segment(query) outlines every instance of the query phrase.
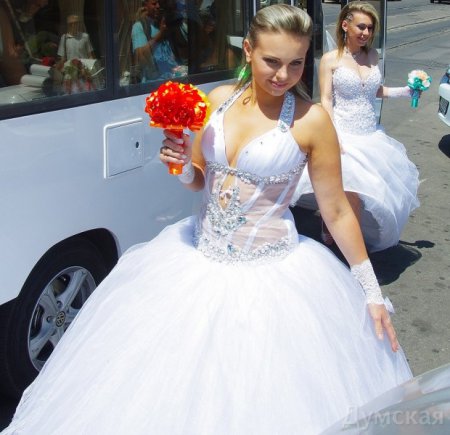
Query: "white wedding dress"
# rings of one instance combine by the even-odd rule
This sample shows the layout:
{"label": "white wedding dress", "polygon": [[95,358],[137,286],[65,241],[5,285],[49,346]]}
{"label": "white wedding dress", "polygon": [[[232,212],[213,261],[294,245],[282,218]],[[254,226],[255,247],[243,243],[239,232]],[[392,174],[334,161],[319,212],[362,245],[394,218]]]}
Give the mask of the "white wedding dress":
{"label": "white wedding dress", "polygon": [[362,290],[347,268],[324,246],[297,233],[288,205],[307,160],[290,133],[294,109],[294,96],[288,93],[285,98],[278,126],[251,141],[240,154],[236,169],[228,166],[223,133],[223,114],[238,95],[233,96],[212,115],[203,135],[202,148],[207,163],[203,207],[198,217],[190,217],[168,227],[151,241],[131,248],[89,299],[62,339],[37,379],[25,392],[11,424],[2,434],[57,435],[150,435],[264,435],[317,434],[357,406],[412,377],[402,351],[392,353],[387,337],[382,342],[375,337]]}
{"label": "white wedding dress", "polygon": [[[400,142],[386,135],[382,128],[377,124],[375,110],[376,93],[381,84],[381,74],[378,66],[373,67],[368,76],[363,80],[354,70],[340,65],[333,73],[333,107],[334,123],[343,152],[341,156],[343,185],[345,191],[357,193],[362,201],[361,227],[367,248],[371,252],[383,250],[397,244],[403,229],[412,211],[420,205],[417,196],[419,181],[417,167],[408,159],[405,148]],[[313,190],[307,168],[303,173],[297,191],[301,204],[313,204]]]}

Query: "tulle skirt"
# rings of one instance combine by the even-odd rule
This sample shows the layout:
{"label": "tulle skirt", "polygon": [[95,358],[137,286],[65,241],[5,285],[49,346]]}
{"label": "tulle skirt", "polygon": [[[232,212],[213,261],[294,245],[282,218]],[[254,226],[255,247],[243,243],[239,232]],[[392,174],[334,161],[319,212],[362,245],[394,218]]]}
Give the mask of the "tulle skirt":
{"label": "tulle skirt", "polygon": [[192,241],[194,218],[188,218],[167,228],[151,242],[135,246],[123,255],[115,268],[92,295],[66,333],[37,379],[25,392],[11,424],[3,434],[58,435],[104,434],[201,435],[260,435],[317,434],[357,406],[410,378],[411,373],[402,351],[392,353],[387,338],[382,341],[376,338],[367,311],[362,290],[344,265],[326,248],[301,235],[298,244],[287,257],[262,264],[223,264],[209,260],[194,248]]}
{"label": "tulle skirt", "polygon": [[[339,131],[339,138],[343,152],[341,156],[343,185],[345,191],[357,193],[362,201],[361,221],[361,227],[367,248],[371,253],[388,248],[397,244],[400,238],[401,233],[412,211],[420,205],[417,196],[419,181],[417,167],[408,159],[404,145],[389,136],[380,128],[376,132],[366,135],[357,135]],[[297,191],[297,196],[300,196],[299,204],[308,208],[317,208],[308,171],[306,167],[302,175]]]}

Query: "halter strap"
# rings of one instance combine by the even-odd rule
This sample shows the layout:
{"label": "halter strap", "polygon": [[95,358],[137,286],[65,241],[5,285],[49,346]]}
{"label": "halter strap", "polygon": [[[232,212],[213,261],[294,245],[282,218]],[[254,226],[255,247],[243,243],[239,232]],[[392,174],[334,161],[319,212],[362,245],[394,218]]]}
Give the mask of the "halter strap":
{"label": "halter strap", "polygon": [[[278,121],[277,126],[283,133],[287,132],[292,124],[294,116],[295,110],[295,98],[294,94],[288,91],[284,94],[284,98]],[[219,114],[226,111],[242,94],[246,89],[250,86],[251,82],[249,82],[242,87],[236,90],[228,99],[223,102],[217,110]]]}

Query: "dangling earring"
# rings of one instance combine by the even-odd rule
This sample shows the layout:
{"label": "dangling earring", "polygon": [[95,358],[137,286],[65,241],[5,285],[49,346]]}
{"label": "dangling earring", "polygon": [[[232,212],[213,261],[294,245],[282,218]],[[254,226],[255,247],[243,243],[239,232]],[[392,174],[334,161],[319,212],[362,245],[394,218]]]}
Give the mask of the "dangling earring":
{"label": "dangling earring", "polygon": [[250,75],[251,70],[250,65],[247,61],[244,66],[241,69],[238,75],[238,80],[239,82],[244,81],[246,81]]}
{"label": "dangling earring", "polygon": [[347,33],[348,32],[344,31],[344,39],[343,37],[344,41],[344,46],[346,44],[347,38]]}

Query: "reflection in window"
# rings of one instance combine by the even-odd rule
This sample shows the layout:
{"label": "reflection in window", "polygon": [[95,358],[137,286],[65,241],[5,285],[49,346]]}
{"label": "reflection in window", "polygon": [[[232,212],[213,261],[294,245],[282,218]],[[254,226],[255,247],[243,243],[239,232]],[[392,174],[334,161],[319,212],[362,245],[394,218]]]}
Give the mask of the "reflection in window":
{"label": "reflection in window", "polygon": [[104,87],[104,51],[103,0],[88,1],[82,0],[1,0],[0,5],[0,104],[9,104],[56,96],[90,91]]}
{"label": "reflection in window", "polygon": [[259,0],[259,8],[263,8],[271,5],[280,4],[286,4],[290,5],[292,1],[288,0]]}
{"label": "reflection in window", "polygon": [[[188,74],[231,69],[236,67],[240,61],[243,26],[241,11],[241,0],[149,0],[145,1],[127,0],[120,0],[119,15],[119,55],[121,86],[149,82],[153,80],[171,79]],[[230,10],[236,12],[230,15]]]}

